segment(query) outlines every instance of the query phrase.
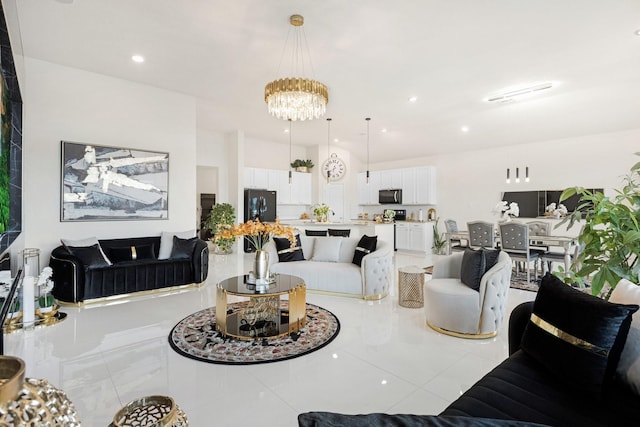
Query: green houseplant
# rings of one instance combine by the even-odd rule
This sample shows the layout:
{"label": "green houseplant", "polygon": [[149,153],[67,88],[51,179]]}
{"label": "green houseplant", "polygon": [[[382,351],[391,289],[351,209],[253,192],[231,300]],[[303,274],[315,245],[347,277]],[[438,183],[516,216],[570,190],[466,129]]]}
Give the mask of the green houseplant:
{"label": "green houseplant", "polygon": [[[584,225],[578,239],[583,248],[572,264],[572,270],[567,272],[561,270],[560,276],[565,282],[574,283],[584,286],[588,278],[591,282],[592,294],[600,295],[606,283],[613,289],[620,279],[624,278],[634,283],[638,283],[640,268],[638,261],[640,254],[640,162],[637,162],[623,180],[624,184],[621,189],[615,190],[616,195],[610,198],[599,192],[593,192],[581,187],[565,188],[560,198],[561,202],[577,194],[580,201],[576,211],[565,218],[559,225],[569,222],[569,228],[583,221]],[[607,298],[609,292],[604,291]]]}
{"label": "green houseplant", "polygon": [[433,248],[436,255],[440,255],[444,254],[447,242],[443,235],[439,232],[438,228],[439,218],[436,218],[435,223],[433,226]]}
{"label": "green houseplant", "polygon": [[209,229],[213,236],[212,240],[216,247],[216,253],[225,254],[229,254],[236,238],[222,237],[222,231],[231,229],[231,228],[235,222],[236,217],[235,210],[229,203],[221,203],[213,206],[205,222],[205,226]]}
{"label": "green houseplant", "polygon": [[318,222],[328,222],[328,215],[331,210],[329,206],[325,204],[318,204],[313,207],[313,213],[316,218],[317,223]]}
{"label": "green houseplant", "polygon": [[299,172],[307,172],[312,168],[314,167],[313,161],[309,159],[305,160],[299,159],[297,159],[289,165],[295,169]]}

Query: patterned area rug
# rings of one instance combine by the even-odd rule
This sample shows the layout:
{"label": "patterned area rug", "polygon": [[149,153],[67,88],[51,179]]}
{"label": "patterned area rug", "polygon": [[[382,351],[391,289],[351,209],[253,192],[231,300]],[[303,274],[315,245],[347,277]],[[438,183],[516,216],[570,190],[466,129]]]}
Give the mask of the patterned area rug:
{"label": "patterned area rug", "polygon": [[[306,325],[299,332],[277,338],[266,338],[249,341],[223,336],[215,330],[215,307],[208,308],[189,315],[178,323],[169,334],[169,343],[174,350],[183,356],[210,363],[244,365],[274,362],[299,357],[317,350],[327,345],[339,334],[340,324],[336,316],[326,309],[310,304],[306,304]],[[248,303],[241,302],[228,305],[228,314],[235,312]],[[286,300],[280,308],[288,309]]]}

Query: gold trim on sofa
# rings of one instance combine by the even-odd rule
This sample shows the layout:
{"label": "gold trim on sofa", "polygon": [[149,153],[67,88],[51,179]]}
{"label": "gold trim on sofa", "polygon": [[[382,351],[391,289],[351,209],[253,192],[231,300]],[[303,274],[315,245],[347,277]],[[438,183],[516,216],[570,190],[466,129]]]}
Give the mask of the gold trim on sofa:
{"label": "gold trim on sofa", "polygon": [[88,299],[81,302],[72,303],[58,300],[56,300],[60,306],[77,307],[82,307],[88,305],[95,305],[103,303],[117,302],[121,302],[121,300],[129,298],[136,298],[144,296],[166,294],[170,294],[174,292],[186,290],[192,288],[199,288],[207,284],[204,281],[199,283],[193,283],[168,287],[164,287],[150,290],[140,291],[123,294],[118,294],[106,297]]}
{"label": "gold trim on sofa", "polygon": [[426,323],[429,327],[438,332],[448,335],[460,338],[475,339],[483,339],[492,338],[497,335],[497,331],[481,334],[471,334],[456,332],[441,328],[435,325],[428,321]]}
{"label": "gold trim on sofa", "polygon": [[381,294],[367,295],[356,294],[350,293],[345,293],[328,291],[316,290],[307,288],[307,292],[322,295],[336,296],[354,298],[361,299],[369,301],[370,300],[380,300],[386,297],[389,293],[388,291]]}

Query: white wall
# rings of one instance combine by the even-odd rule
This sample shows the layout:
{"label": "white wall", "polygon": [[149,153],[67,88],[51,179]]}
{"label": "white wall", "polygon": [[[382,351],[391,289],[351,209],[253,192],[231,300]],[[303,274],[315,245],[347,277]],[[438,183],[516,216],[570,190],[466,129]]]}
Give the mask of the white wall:
{"label": "white wall", "polygon": [[[24,246],[42,249],[41,265],[47,262],[49,252],[58,245],[60,238],[81,238],[91,236],[102,238],[157,235],[163,230],[182,230],[194,228],[194,214],[196,210],[196,146],[195,99],[181,94],[33,59],[25,58],[25,80],[22,84],[24,107],[23,127],[24,191]],[[170,153],[169,178],[169,220],[129,221],[60,222],[61,140],[145,149]]]}
{"label": "white wall", "polygon": [[[287,170],[290,168],[289,153],[289,146],[288,141],[277,142],[270,141],[248,137],[246,137],[245,164],[246,167],[264,168],[268,169]],[[291,161],[299,158],[304,160],[312,158],[307,154],[307,146],[292,145],[291,150]]]}

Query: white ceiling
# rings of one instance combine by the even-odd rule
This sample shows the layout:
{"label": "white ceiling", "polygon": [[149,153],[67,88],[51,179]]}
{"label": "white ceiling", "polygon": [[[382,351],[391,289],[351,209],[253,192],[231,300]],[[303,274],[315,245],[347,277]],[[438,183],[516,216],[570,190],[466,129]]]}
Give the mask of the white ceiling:
{"label": "white ceiling", "polygon": [[[305,17],[304,28],[317,78],[328,86],[330,99],[326,117],[332,117],[332,136],[341,140],[339,144],[364,160],[366,117],[371,116],[371,158],[374,162],[640,128],[640,37],[633,33],[640,28],[640,0],[629,0],[145,0],[40,0],[16,2],[24,54],[31,57],[197,96],[197,127],[219,131],[244,130],[247,136],[287,143],[286,122],[268,115],[263,97],[265,83],[283,75],[276,75],[289,28],[288,16],[297,12]],[[482,100],[490,94],[517,84],[550,80],[562,83],[557,88],[524,101],[494,106]],[[327,144],[326,120],[293,122],[293,144]],[[137,53],[147,58],[143,64],[134,64],[130,58]],[[407,102],[410,95],[419,97],[416,103]],[[460,132],[461,126],[469,126],[469,133]]]}

